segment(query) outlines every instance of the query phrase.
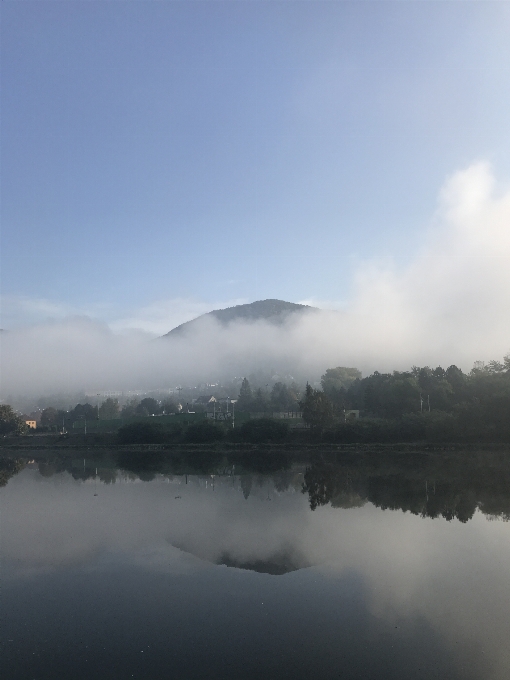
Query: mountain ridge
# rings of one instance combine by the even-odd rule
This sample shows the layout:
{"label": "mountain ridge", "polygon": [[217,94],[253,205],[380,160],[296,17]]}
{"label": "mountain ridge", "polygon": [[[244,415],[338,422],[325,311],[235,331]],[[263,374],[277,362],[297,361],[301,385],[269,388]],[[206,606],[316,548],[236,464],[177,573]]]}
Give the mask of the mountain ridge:
{"label": "mountain ridge", "polygon": [[299,304],[276,299],[267,299],[265,300],[259,300],[254,302],[211,311],[182,324],[181,324],[162,336],[164,338],[175,336],[189,331],[201,320],[208,317],[213,318],[225,327],[230,323],[241,320],[248,321],[253,321],[264,320],[277,325],[282,323],[292,314],[315,310],[318,308],[307,305]]}

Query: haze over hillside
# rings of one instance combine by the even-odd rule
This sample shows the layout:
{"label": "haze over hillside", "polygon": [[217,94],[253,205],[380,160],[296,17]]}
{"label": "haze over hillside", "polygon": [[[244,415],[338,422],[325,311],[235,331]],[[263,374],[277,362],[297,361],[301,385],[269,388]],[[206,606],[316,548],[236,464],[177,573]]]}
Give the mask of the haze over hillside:
{"label": "haze over hillside", "polygon": [[[503,311],[510,305],[510,188],[499,188],[488,165],[480,162],[452,176],[443,187],[435,220],[419,253],[404,267],[385,262],[363,262],[359,266],[351,289],[337,312],[280,302],[281,317],[268,304],[268,318],[253,318],[258,306],[244,305],[203,315],[188,325],[194,331],[171,333],[166,342],[155,342],[145,334],[115,333],[107,324],[89,316],[71,316],[0,333],[2,361],[1,397],[7,400],[9,394],[38,394],[52,392],[124,390],[205,383],[272,369],[282,375],[290,374],[300,381],[316,381],[328,367],[355,366],[365,375],[373,371],[407,370],[410,366],[458,366],[468,371],[476,360],[500,360],[510,349],[510,319]],[[248,317],[228,318],[246,310]]]}
{"label": "haze over hillside", "polygon": [[276,299],[258,300],[248,304],[238,305],[224,309],[214,310],[182,324],[168,332],[162,337],[169,337],[197,330],[199,324],[205,319],[213,319],[220,323],[221,326],[226,326],[231,323],[238,322],[247,322],[264,321],[273,324],[281,325],[288,320],[289,315],[318,309],[307,305],[293,303]]}

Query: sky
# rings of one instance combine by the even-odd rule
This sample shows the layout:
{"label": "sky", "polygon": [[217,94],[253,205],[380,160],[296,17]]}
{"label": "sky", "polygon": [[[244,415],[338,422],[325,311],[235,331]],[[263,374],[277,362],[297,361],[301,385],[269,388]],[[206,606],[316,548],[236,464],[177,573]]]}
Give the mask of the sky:
{"label": "sky", "polygon": [[[317,375],[331,365],[358,365],[364,370],[404,368],[403,364],[456,363],[468,369],[474,360],[500,359],[510,348],[510,326],[502,312],[510,303],[510,6],[505,2],[45,2],[7,2],[1,5],[1,328],[11,331],[11,348],[4,348],[3,378],[13,390],[29,354],[32,377],[43,365],[55,376],[64,354],[69,368],[95,349],[109,363],[120,357],[129,364],[127,349],[101,350],[98,337],[155,337],[209,310],[269,298],[307,303],[340,314],[294,330],[291,355],[297,362],[313,341],[317,356],[302,369]],[[227,340],[210,328],[194,350],[231,345],[238,354],[237,371],[253,349],[247,329]],[[277,347],[276,366],[288,341],[270,332],[254,353]],[[105,364],[90,378],[91,388],[117,389],[119,378],[103,379]],[[159,380],[171,386],[175,370]],[[53,356],[45,356],[36,345],[47,347]]]}

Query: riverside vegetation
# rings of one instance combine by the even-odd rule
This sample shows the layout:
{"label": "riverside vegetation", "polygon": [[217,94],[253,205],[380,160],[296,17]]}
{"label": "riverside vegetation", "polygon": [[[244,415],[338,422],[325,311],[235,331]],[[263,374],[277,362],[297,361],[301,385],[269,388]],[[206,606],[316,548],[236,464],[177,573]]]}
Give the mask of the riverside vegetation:
{"label": "riverside vegetation", "polygon": [[[236,405],[239,426],[233,428],[231,421],[219,422],[204,417],[191,422],[182,415],[162,421],[146,417],[151,413],[176,413],[178,407],[172,400],[162,404],[149,397],[136,404],[133,400],[120,409],[117,400],[108,399],[99,407],[79,403],[69,414],[50,407],[44,410],[41,417],[42,429],[82,418],[92,421],[97,418],[110,419],[114,433],[90,436],[88,442],[128,444],[164,444],[261,443],[286,444],[328,443],[333,444],[422,442],[510,442],[510,354],[501,362],[477,363],[468,374],[453,365],[447,368],[413,367],[410,371],[387,373],[375,372],[364,379],[356,368],[339,367],[326,370],[321,380],[321,389],[316,389],[307,384],[303,392],[294,384],[288,386],[278,381],[269,394],[260,388],[253,391],[247,377],[242,381]],[[22,420],[7,404],[0,407],[0,434],[21,435],[25,428]],[[300,411],[302,418],[296,421],[269,417],[275,412]]]}

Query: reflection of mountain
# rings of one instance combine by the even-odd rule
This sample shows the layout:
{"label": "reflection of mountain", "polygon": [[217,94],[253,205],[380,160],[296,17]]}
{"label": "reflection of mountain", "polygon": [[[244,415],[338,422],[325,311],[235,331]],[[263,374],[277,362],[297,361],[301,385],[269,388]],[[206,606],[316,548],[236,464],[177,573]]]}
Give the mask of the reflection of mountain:
{"label": "reflection of mountain", "polygon": [[274,324],[281,324],[288,318],[290,314],[299,313],[316,309],[310,306],[292,303],[275,299],[270,299],[253,302],[249,304],[238,305],[224,309],[212,311],[188,322],[184,323],[173,329],[162,337],[171,337],[194,329],[203,319],[212,318],[224,326],[236,321],[249,322],[262,320]]}
{"label": "reflection of mountain", "polygon": [[259,559],[250,552],[250,555],[245,558],[231,555],[228,551],[221,552],[219,557],[207,555],[195,546],[192,547],[181,543],[172,543],[173,546],[189,554],[217,565],[222,565],[233,568],[258,572],[277,576],[313,566],[304,556],[299,554],[294,549],[285,549],[272,554],[270,556]]}
{"label": "reflection of mountain", "polygon": [[242,561],[231,556],[227,553],[223,553],[216,562],[216,564],[273,575],[281,575],[304,568],[312,566],[302,558],[300,558],[296,555],[289,552],[281,552],[271,556],[267,559]]}

